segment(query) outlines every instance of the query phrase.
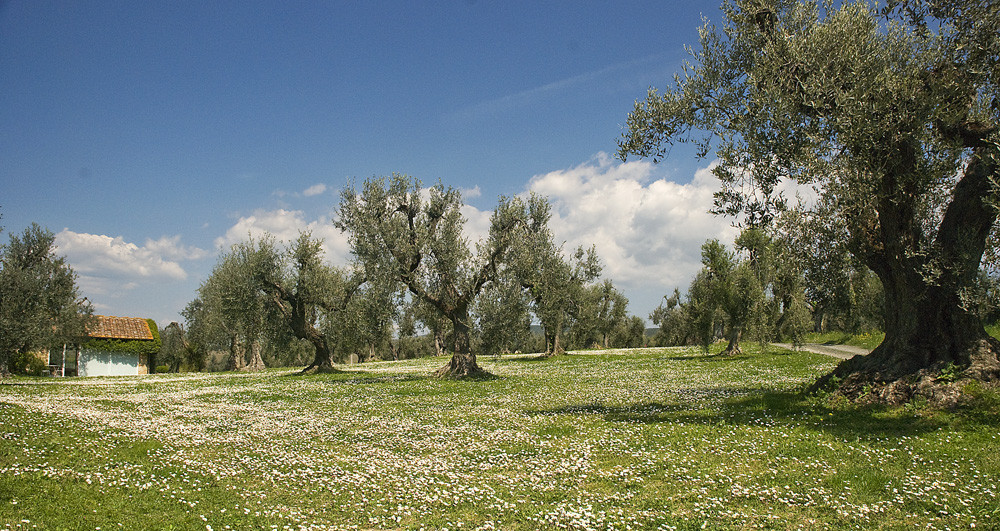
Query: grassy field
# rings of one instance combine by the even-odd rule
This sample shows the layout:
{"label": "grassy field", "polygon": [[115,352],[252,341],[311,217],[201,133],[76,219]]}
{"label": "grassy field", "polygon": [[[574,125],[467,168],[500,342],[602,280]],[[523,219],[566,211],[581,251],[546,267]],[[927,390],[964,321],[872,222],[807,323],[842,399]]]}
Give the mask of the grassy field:
{"label": "grassy field", "polygon": [[0,527],[27,529],[564,529],[879,529],[1000,527],[1000,404],[996,394],[983,393],[980,405],[955,412],[932,412],[913,407],[892,410],[855,407],[799,394],[804,384],[832,368],[835,360],[804,352],[754,352],[735,358],[708,357],[690,349],[652,349],[639,351],[588,352],[540,361],[529,357],[480,360],[497,379],[463,382],[434,380],[426,374],[445,363],[444,358],[354,366],[346,373],[303,377],[276,370],[257,374],[195,374],[118,378],[5,380],[0,387]]}

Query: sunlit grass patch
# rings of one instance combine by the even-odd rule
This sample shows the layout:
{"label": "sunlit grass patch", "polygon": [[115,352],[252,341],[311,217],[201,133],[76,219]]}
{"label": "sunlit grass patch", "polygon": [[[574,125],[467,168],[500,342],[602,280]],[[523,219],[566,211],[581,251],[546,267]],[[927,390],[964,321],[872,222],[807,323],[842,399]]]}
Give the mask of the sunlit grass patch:
{"label": "sunlit grass patch", "polygon": [[881,343],[884,338],[884,333],[879,331],[871,331],[854,334],[846,332],[834,331],[836,332],[816,333],[807,334],[805,341],[809,343],[815,343],[833,345],[847,345],[860,347],[873,350]]}
{"label": "sunlit grass patch", "polygon": [[[847,406],[800,394],[802,389],[837,362],[823,355],[748,347],[744,356],[727,358],[690,349],[580,352],[532,362],[521,356],[480,360],[496,379],[467,382],[435,379],[429,374],[447,361],[439,358],[349,366],[340,373],[302,376],[274,369],[261,374],[165,375],[120,379],[21,379],[0,386],[0,527],[107,528],[245,528],[432,529],[605,529],[879,528],[996,526],[1000,472],[996,416],[976,406],[953,412]],[[988,409],[997,396],[985,388],[980,402]],[[51,499],[68,510],[38,509]]]}

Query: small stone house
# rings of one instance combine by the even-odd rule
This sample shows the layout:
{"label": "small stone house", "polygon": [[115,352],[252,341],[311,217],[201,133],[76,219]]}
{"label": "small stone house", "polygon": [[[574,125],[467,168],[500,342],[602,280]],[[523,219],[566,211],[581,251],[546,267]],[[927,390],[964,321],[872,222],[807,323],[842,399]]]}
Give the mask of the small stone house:
{"label": "small stone house", "polygon": [[95,322],[87,330],[87,337],[82,339],[76,357],[77,375],[84,376],[144,375],[150,373],[150,368],[160,348],[161,343],[157,327],[153,320],[133,317],[95,316]]}

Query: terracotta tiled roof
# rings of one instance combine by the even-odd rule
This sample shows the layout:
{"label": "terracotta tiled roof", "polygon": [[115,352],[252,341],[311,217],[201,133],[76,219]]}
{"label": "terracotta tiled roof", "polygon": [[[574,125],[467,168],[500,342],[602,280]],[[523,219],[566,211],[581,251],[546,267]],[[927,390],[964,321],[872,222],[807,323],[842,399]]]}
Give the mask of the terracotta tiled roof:
{"label": "terracotta tiled roof", "polygon": [[154,339],[146,319],[141,318],[108,316],[95,315],[96,320],[94,324],[88,327],[88,336],[98,338],[129,339],[152,340]]}

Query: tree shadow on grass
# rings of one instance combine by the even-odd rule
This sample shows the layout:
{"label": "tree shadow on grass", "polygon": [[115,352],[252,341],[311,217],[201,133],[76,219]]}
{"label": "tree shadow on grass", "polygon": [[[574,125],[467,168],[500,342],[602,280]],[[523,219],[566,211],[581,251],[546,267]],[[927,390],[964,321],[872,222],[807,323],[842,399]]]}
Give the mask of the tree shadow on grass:
{"label": "tree shadow on grass", "polygon": [[417,373],[388,375],[356,372],[345,373],[346,377],[330,380],[330,384],[365,385],[385,383],[392,383],[422,381],[431,381],[440,379],[430,374],[421,374]]}
{"label": "tree shadow on grass", "polygon": [[[325,383],[332,385],[369,385],[389,383],[416,382],[490,382],[504,379],[503,377],[488,373],[458,378],[441,377],[432,372],[427,374],[422,372],[399,374],[389,374],[371,373],[363,371],[343,371],[325,374],[318,378],[309,378],[321,380]],[[308,379],[310,375],[305,375]]]}
{"label": "tree shadow on grass", "polygon": [[696,354],[672,356],[661,358],[670,361],[686,361],[690,362],[711,364],[718,363],[727,363],[739,361],[744,361],[752,358],[753,356],[749,354],[725,355],[718,353],[711,353],[707,354],[697,353]]}
{"label": "tree shadow on grass", "polygon": [[370,384],[392,382],[432,380],[438,379],[431,374],[414,373],[394,374],[386,374],[374,373],[358,370],[346,370],[338,369],[334,371],[318,373],[314,372],[304,374],[300,370],[282,374],[281,377],[313,381],[321,381],[332,384]]}
{"label": "tree shadow on grass", "polygon": [[711,354],[699,353],[692,353],[685,355],[679,355],[664,357],[663,360],[674,361],[686,361],[699,360],[705,358],[711,357]]}
{"label": "tree shadow on grass", "polygon": [[[881,406],[853,406],[833,408],[817,404],[801,393],[775,391],[747,388],[684,389],[685,394],[695,394],[694,403],[648,402],[625,406],[610,406],[598,404],[581,404],[548,409],[526,411],[530,415],[599,415],[609,422],[633,424],[681,423],[689,425],[720,426],[757,426],[772,425],[802,428],[825,432],[844,439],[914,436],[932,432],[947,426],[947,422],[936,416],[919,416],[900,409]],[[717,405],[706,406],[697,399],[700,393],[703,398],[713,394],[726,393]]]}
{"label": "tree shadow on grass", "polygon": [[483,359],[488,359],[492,362],[497,363],[532,363],[559,360],[560,359],[565,359],[566,353],[560,354],[532,353],[534,354],[525,354],[508,357],[502,357],[498,358],[492,357]]}

